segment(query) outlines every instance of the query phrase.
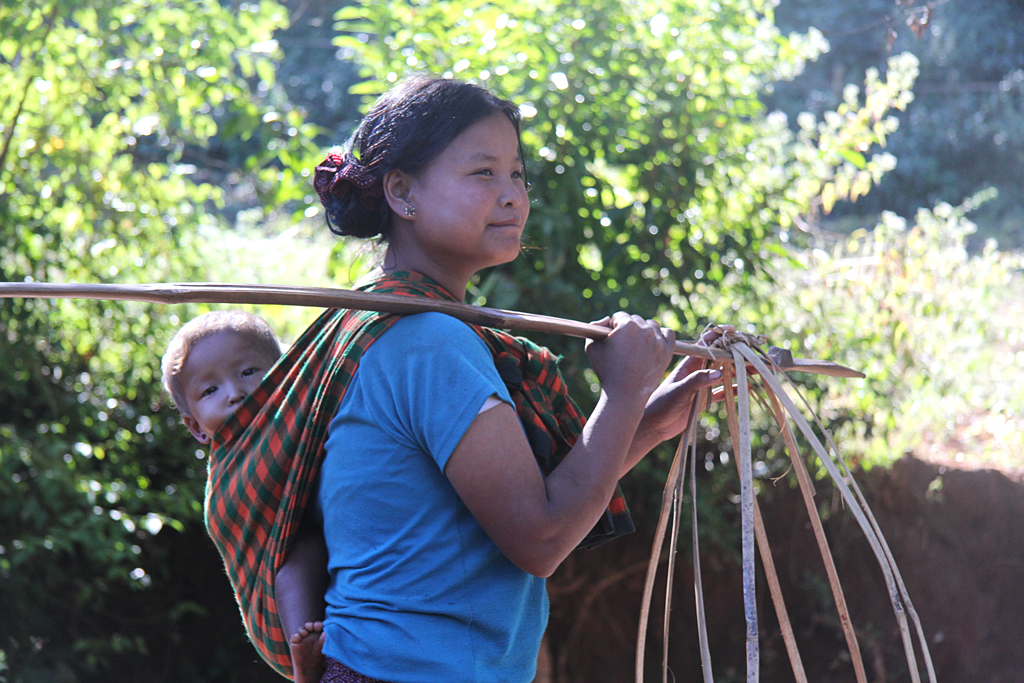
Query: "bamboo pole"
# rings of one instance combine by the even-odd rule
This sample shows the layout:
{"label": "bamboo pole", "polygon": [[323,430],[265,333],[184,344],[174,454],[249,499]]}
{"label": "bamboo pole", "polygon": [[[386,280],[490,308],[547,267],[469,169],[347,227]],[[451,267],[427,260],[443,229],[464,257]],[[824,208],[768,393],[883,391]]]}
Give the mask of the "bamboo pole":
{"label": "bamboo pole", "polygon": [[[550,316],[489,308],[436,299],[342,289],[298,286],[207,283],[132,284],[45,283],[39,282],[0,282],[0,298],[36,298],[122,300],[166,304],[203,303],[280,305],[371,310],[397,314],[412,314],[424,312],[441,312],[471,324],[510,330],[549,333],[596,340],[605,338],[611,330],[602,326]],[[778,364],[782,370],[849,378],[863,378],[863,373],[829,361],[792,358],[783,353],[784,360]],[[733,359],[728,352],[677,340],[675,353],[731,363]]]}
{"label": "bamboo pole", "polygon": [[[744,610],[746,625],[746,682],[758,683],[760,663],[758,617],[757,612],[754,549],[755,545],[754,516],[755,499],[753,490],[750,424],[750,398],[746,364],[738,349],[743,343],[735,343],[729,347],[736,362],[734,368],[724,370],[723,375],[726,388],[726,408],[730,434],[733,444],[734,456],[738,463],[741,493],[741,548]],[[731,394],[735,378],[735,398]]]}

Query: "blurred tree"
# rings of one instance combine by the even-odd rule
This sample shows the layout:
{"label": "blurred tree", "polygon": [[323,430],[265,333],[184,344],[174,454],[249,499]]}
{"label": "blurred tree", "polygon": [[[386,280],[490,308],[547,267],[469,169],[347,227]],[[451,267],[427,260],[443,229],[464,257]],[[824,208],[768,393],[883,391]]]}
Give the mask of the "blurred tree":
{"label": "blurred tree", "polygon": [[[268,1],[226,6],[212,0],[155,2],[34,0],[0,5],[0,280],[135,282],[201,279],[203,260],[229,262],[239,255],[203,244],[202,230],[216,226],[225,194],[244,187],[253,199],[281,206],[306,194],[300,169],[309,131],[275,86],[273,31],[286,21],[281,7]],[[9,681],[116,680],[109,672],[122,669],[131,680],[208,680],[194,662],[220,660],[220,670],[237,669],[251,651],[210,648],[189,661],[175,651],[198,615],[214,612],[220,598],[201,597],[179,577],[203,564],[210,547],[191,548],[189,558],[171,556],[182,532],[198,538],[205,470],[202,453],[189,444],[159,388],[159,357],[178,319],[169,309],[130,303],[29,300],[0,301],[0,614],[0,649]],[[227,585],[215,563],[207,575],[229,604]],[[152,655],[133,668],[123,663],[141,652]],[[236,613],[229,642],[241,642]],[[213,141],[234,142],[229,151]],[[132,596],[147,588],[145,602]]]}
{"label": "blurred tree", "polygon": [[838,207],[836,218],[849,217],[846,228],[832,220],[829,226],[849,230],[873,225],[882,209],[893,211],[910,221],[918,208],[943,202],[958,203],[989,186],[998,189],[999,196],[981,206],[973,217],[979,228],[970,241],[972,250],[979,251],[987,238],[997,238],[1002,249],[1024,248],[1024,206],[1020,201],[1019,179],[1024,172],[1024,47],[1020,28],[1024,23],[1024,6],[1011,0],[999,0],[978,4],[936,1],[880,0],[853,3],[788,0],[776,11],[780,29],[806,31],[810,25],[819,28],[829,40],[833,50],[791,83],[780,84],[768,102],[793,115],[802,110],[818,113],[837,104],[845,81],[859,78],[868,67],[882,67],[891,49],[912,51],[921,60],[921,76],[915,89],[916,99],[900,118],[908,124],[888,148],[899,160],[899,165],[870,197],[855,205]]}
{"label": "blurred tree", "polygon": [[[416,3],[396,8],[380,1],[340,12],[341,49],[362,62],[367,80],[354,91],[375,94],[406,73],[420,69],[480,80],[521,105],[525,116],[524,140],[539,158],[530,162],[533,208],[526,241],[537,245],[510,268],[496,270],[479,283],[479,295],[499,305],[523,301],[599,316],[621,306],[652,316],[696,290],[697,284],[719,282],[726,271],[752,272],[767,255],[780,226],[785,230],[811,203],[837,171],[847,179],[838,193],[864,194],[891,164],[888,157],[864,154],[895,128],[887,110],[907,105],[915,64],[902,62],[887,83],[870,78],[868,103],[859,105],[857,88],[848,91],[836,120],[801,122],[807,134],[797,140],[780,127],[781,118],[769,116],[757,97],[768,84],[792,76],[827,46],[816,32],[783,38],[771,23],[771,3],[753,0],[728,3],[622,3],[610,1],[584,6],[522,3],[512,11],[468,2]],[[691,330],[698,322],[690,315],[681,321]],[[815,179],[801,178],[817,162]]]}
{"label": "blurred tree", "polygon": [[[958,207],[940,203],[932,209],[919,209],[912,223],[888,211],[871,230],[858,229],[827,247],[803,250],[792,264],[778,261],[768,266],[775,277],[762,279],[732,302],[704,301],[708,316],[717,317],[730,312],[738,325],[754,324],[780,332],[775,341],[816,357],[840,357],[866,374],[864,379],[841,381],[821,377],[805,378],[803,384],[846,455],[859,465],[890,464],[910,450],[920,455],[921,444],[937,444],[947,439],[963,452],[988,450],[987,461],[1019,466],[1020,437],[1012,422],[1024,411],[1024,376],[1005,370],[1015,365],[1020,336],[1022,255],[998,251],[991,242],[981,253],[970,254],[966,243],[977,227],[964,217],[993,196],[993,191],[977,194]],[[991,427],[995,442],[984,447],[963,433],[963,424],[984,418]],[[734,291],[728,276],[724,289]],[[781,474],[785,463],[775,462]]]}
{"label": "blurred tree", "polygon": [[358,80],[357,67],[351,62],[340,58],[337,47],[333,44],[334,30],[333,15],[350,2],[346,0],[321,0],[314,2],[303,0],[288,0],[282,3],[290,11],[290,26],[275,33],[283,54],[278,66],[280,83],[289,94],[289,99],[303,110],[306,120],[321,127],[325,143],[345,133],[345,129],[351,129],[359,118],[359,98],[349,92],[350,85]]}

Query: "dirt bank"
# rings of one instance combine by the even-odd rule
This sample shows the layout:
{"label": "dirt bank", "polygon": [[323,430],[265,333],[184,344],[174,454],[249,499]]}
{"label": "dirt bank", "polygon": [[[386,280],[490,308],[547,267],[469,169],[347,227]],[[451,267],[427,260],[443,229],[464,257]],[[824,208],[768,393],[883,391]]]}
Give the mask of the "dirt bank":
{"label": "dirt bank", "polygon": [[[940,683],[1024,683],[1024,482],[993,470],[965,471],[905,458],[888,470],[876,469],[856,475],[887,539],[924,626]],[[637,535],[589,552],[576,553],[551,581],[552,617],[549,636],[552,679],[564,683],[621,683],[632,679],[638,612],[649,541]],[[782,586],[810,681],[854,681],[853,672],[799,491],[780,484],[765,491],[762,507]],[[852,515],[846,514],[829,484],[822,484],[817,498],[855,626],[858,630],[869,682],[910,681],[896,622],[879,568]],[[736,558],[718,553],[702,560],[715,681],[721,682],[744,680],[744,625],[740,592],[740,573]],[[683,557],[678,568],[671,620],[670,666],[677,681],[701,680],[693,603],[692,571]],[[794,680],[762,576],[758,584],[761,630],[762,682]],[[660,680],[662,610],[656,606],[650,629],[648,680]]]}

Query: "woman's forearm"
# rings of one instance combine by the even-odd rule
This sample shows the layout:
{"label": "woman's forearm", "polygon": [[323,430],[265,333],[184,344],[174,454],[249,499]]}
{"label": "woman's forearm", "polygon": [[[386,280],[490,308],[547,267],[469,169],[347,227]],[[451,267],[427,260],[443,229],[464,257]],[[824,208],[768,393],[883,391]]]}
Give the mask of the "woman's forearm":
{"label": "woman's forearm", "polygon": [[591,529],[608,505],[635,431],[643,415],[643,405],[634,400],[613,400],[603,394],[595,410],[574,447],[547,477],[543,476],[512,406],[501,405],[478,415],[449,459],[445,471],[459,495],[477,520],[506,557],[526,572],[547,577]]}
{"label": "woman's forearm", "polygon": [[538,521],[533,549],[553,571],[590,531],[606,509],[622,472],[643,415],[643,406],[632,400],[616,401],[603,394],[576,444],[556,468],[543,480],[546,504]]}
{"label": "woman's forearm", "polygon": [[630,471],[656,446],[666,440],[665,436],[652,429],[641,420],[630,445],[622,468],[619,473],[620,480]]}
{"label": "woman's forearm", "polygon": [[643,414],[643,406],[629,401],[614,401],[603,394],[575,445],[545,481],[548,497],[558,515],[562,507],[575,510],[577,515],[586,509],[598,517],[605,508],[631,452]]}

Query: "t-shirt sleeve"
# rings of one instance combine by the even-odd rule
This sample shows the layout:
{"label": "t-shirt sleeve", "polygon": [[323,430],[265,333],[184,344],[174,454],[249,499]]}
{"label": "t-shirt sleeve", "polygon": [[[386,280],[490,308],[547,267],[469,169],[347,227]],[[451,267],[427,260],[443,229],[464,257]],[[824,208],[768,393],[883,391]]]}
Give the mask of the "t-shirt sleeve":
{"label": "t-shirt sleeve", "polygon": [[493,395],[510,404],[512,400],[494,365],[492,355],[480,337],[465,323],[440,313],[425,313],[405,317],[398,321],[373,344],[362,357],[356,376],[377,422],[392,438],[428,453],[442,471],[452,453],[488,398]]}

